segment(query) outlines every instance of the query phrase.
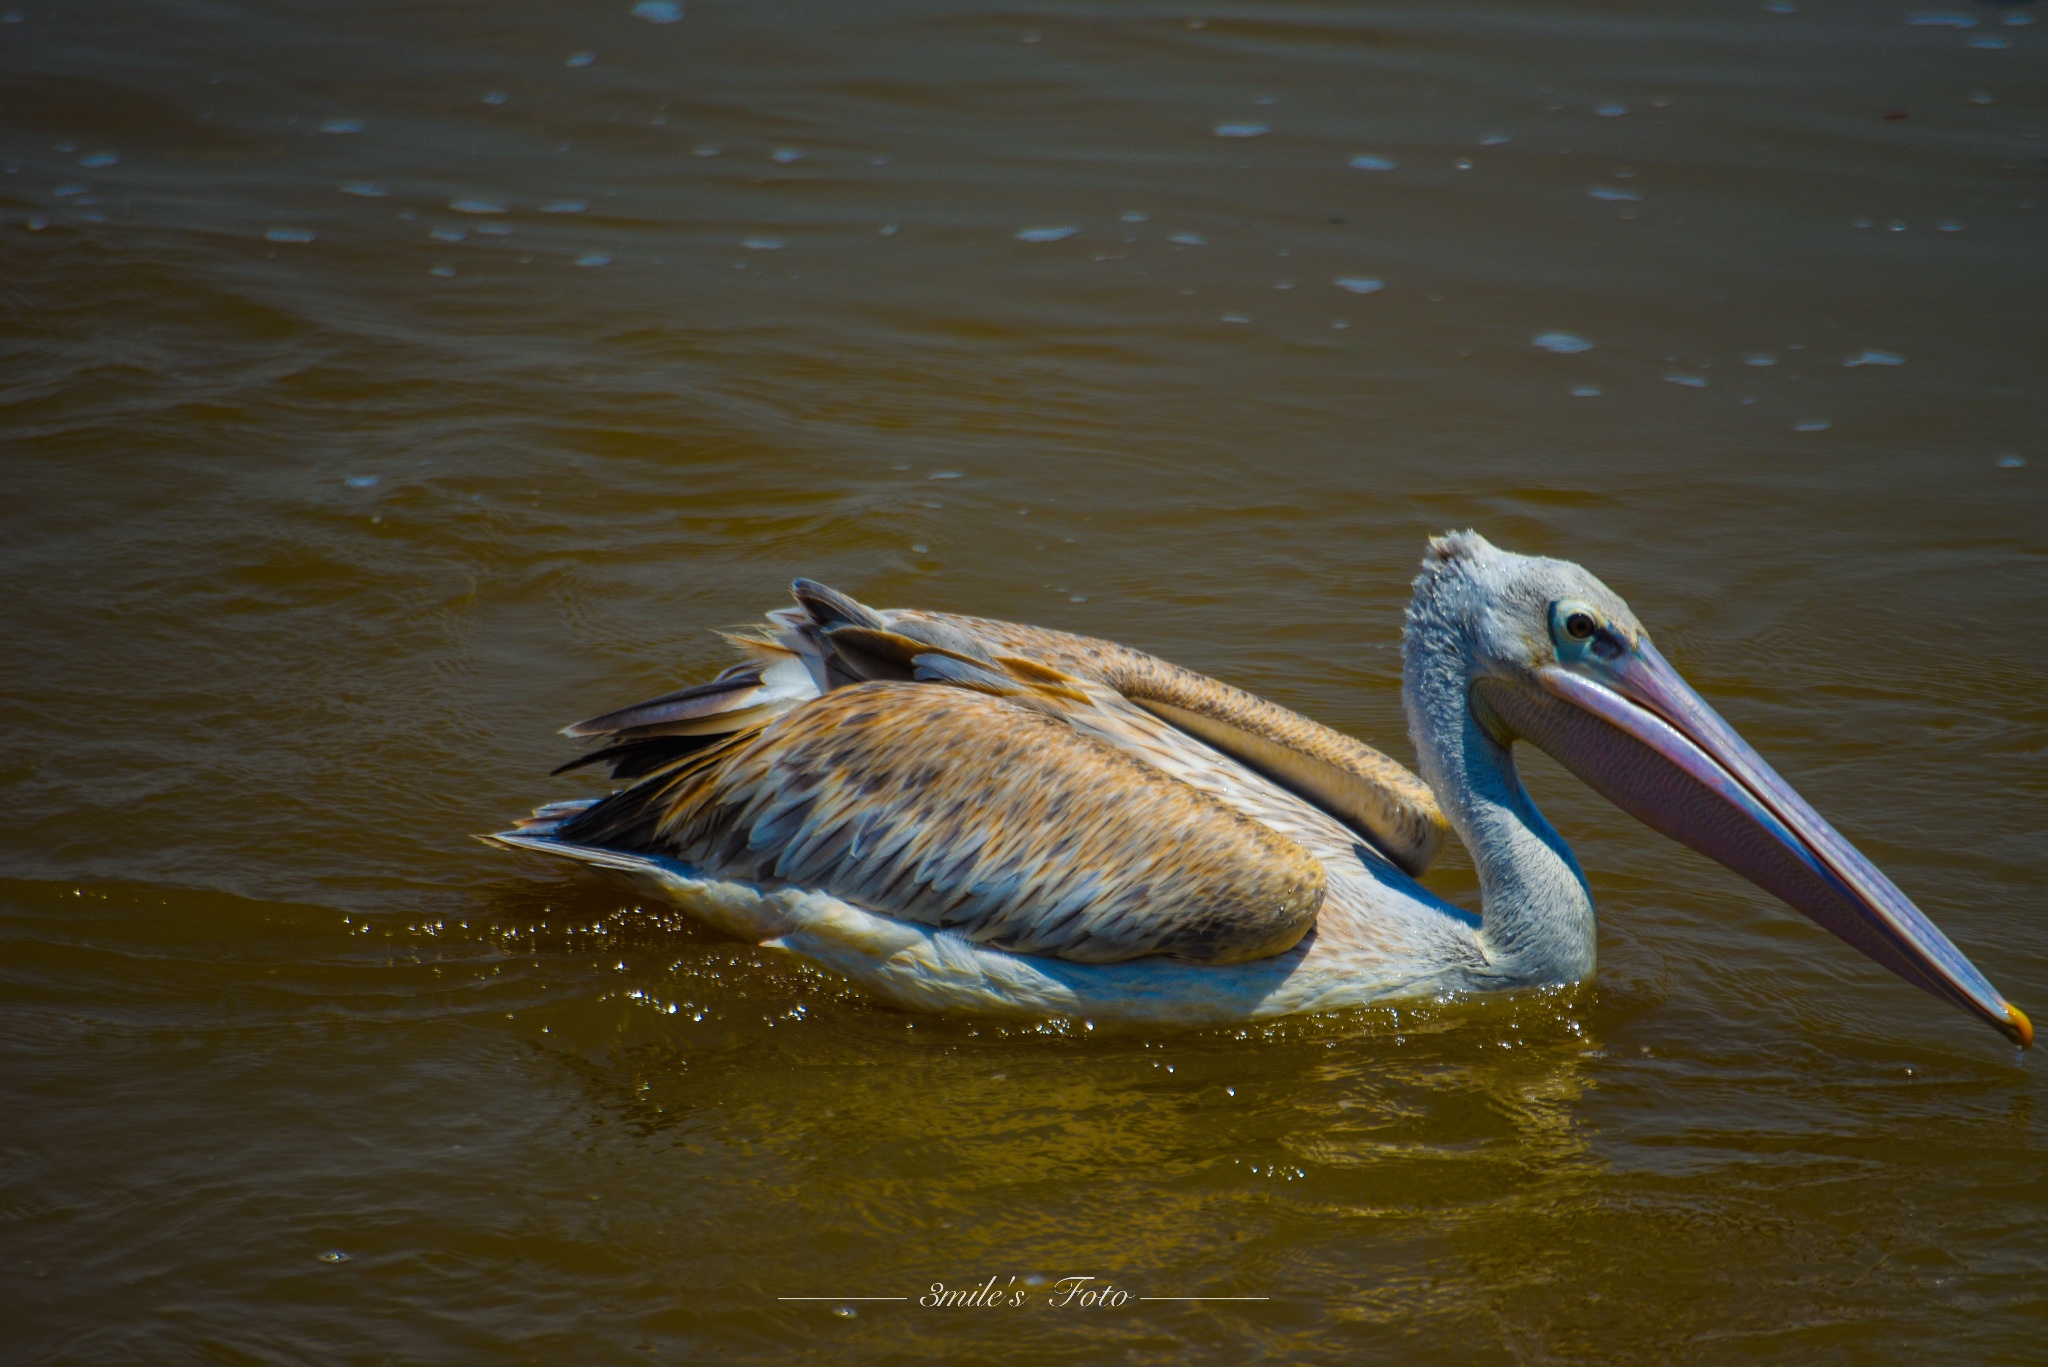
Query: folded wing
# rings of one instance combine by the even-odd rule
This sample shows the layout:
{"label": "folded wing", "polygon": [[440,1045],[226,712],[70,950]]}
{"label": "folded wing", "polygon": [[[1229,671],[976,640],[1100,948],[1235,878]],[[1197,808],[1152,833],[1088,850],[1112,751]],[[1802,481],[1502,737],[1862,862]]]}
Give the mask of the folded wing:
{"label": "folded wing", "polygon": [[926,672],[959,678],[856,683],[815,697],[768,723],[687,755],[562,824],[560,840],[676,857],[719,877],[819,889],[870,910],[958,931],[972,940],[1014,951],[1100,964],[1158,954],[1214,964],[1264,957],[1292,947],[1312,924],[1324,891],[1323,867],[1294,841],[1068,723],[1060,710],[1078,704],[938,656]]}

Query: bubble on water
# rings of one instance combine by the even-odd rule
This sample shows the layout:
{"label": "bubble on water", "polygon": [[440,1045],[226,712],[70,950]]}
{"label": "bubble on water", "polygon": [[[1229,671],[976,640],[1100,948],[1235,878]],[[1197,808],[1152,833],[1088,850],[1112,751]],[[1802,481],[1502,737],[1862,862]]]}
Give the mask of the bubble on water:
{"label": "bubble on water", "polygon": [[1807,419],[1798,421],[1792,424],[1792,431],[1806,433],[1827,431],[1832,425],[1830,421],[1825,419]]}
{"label": "bubble on water", "polygon": [[601,267],[610,264],[611,260],[610,256],[603,253],[594,252],[585,254],[577,259],[574,264],[579,267]]}
{"label": "bubble on water", "polygon": [[339,1250],[328,1250],[317,1255],[319,1261],[332,1264],[351,1261],[353,1256]]}
{"label": "bubble on water", "polygon": [[120,158],[117,153],[110,151],[102,151],[93,153],[81,158],[79,163],[82,167],[96,169],[119,164]]}
{"label": "bubble on water", "polygon": [[451,210],[462,213],[476,215],[493,215],[507,212],[506,206],[500,202],[471,198],[453,200],[448,206]]}
{"label": "bubble on water", "polygon": [[678,22],[683,16],[683,6],[675,0],[641,0],[629,10],[632,15],[652,23],[664,25]]}
{"label": "bubble on water", "polygon": [[1898,366],[1904,364],[1905,358],[1899,354],[1870,349],[1866,349],[1860,354],[1843,359],[1844,367],[1874,366]]}
{"label": "bubble on water", "polygon": [[81,182],[69,182],[56,187],[53,193],[55,197],[69,197],[81,195],[88,193],[90,189],[89,184]]}
{"label": "bubble on water", "polygon": [[1192,232],[1177,232],[1169,235],[1169,241],[1185,245],[1192,245],[1197,246],[1206,244],[1206,239],[1200,235]]}
{"label": "bubble on water", "polygon": [[1586,192],[1588,196],[1599,200],[1613,202],[1639,202],[1643,198],[1640,193],[1626,189],[1601,186],[1589,188]]}
{"label": "bubble on water", "polygon": [[2027,463],[2023,458],[2017,455],[2004,455],[1996,462],[2000,468],[2021,468]]}
{"label": "bubble on water", "polygon": [[1390,171],[1396,169],[1398,164],[1395,160],[1383,156],[1370,154],[1362,154],[1352,157],[1348,164],[1351,168],[1369,171]]}
{"label": "bubble on water", "polygon": [[380,476],[374,475],[358,475],[345,477],[343,481],[346,486],[353,488],[369,488],[377,486],[380,482]]}
{"label": "bubble on water", "polygon": [[1761,368],[1774,366],[1778,364],[1777,358],[1773,355],[1764,353],[1759,353],[1745,357],[1743,363],[1748,366]]}
{"label": "bubble on water", "polygon": [[339,187],[342,193],[365,198],[385,198],[390,194],[388,188],[378,183],[358,181],[344,183]]}
{"label": "bubble on water", "polygon": [[1629,113],[1629,107],[1625,104],[1617,102],[1611,102],[1596,107],[1594,112],[1601,117],[1618,117]]}
{"label": "bubble on water", "polygon": [[1664,376],[1666,382],[1677,384],[1685,387],[1704,388],[1708,386],[1708,378],[1702,375],[1683,373],[1675,373]]}
{"label": "bubble on water", "polygon": [[1503,145],[1511,141],[1510,136],[1505,134],[1493,133],[1482,136],[1479,140],[1479,145],[1489,147]]}
{"label": "bubble on water", "polygon": [[1980,36],[1969,41],[1968,46],[1974,49],[1987,50],[2003,50],[2010,46],[2009,41],[2005,38],[1994,36]]}
{"label": "bubble on water", "polygon": [[580,200],[559,200],[547,203],[541,206],[541,212],[552,214],[570,214],[584,212],[588,207],[587,202]]}
{"label": "bubble on water", "polygon": [[1236,324],[1247,324],[1252,320],[1249,315],[1237,313],[1226,313],[1219,316],[1221,322]]}
{"label": "bubble on water", "polygon": [[1383,280],[1367,277],[1340,277],[1333,282],[1337,287],[1353,294],[1364,295],[1378,292],[1384,288]]}
{"label": "bubble on water", "polygon": [[1214,132],[1216,136],[1227,138],[1248,138],[1261,136],[1270,131],[1269,125],[1258,123],[1245,123],[1228,122],[1215,125]]}
{"label": "bubble on water", "polygon": [[1029,227],[1018,231],[1014,236],[1021,241],[1038,243],[1059,241],[1077,234],[1080,230],[1077,226],[1064,225],[1056,226]]}
{"label": "bubble on water", "polygon": [[328,118],[319,125],[319,131],[324,134],[353,134],[362,132],[364,127],[363,120],[356,118]]}
{"label": "bubble on water", "polygon": [[1909,15],[1905,21],[1908,26],[1933,27],[1947,27],[1959,29],[1975,28],[1977,20],[1971,15],[1949,11],[1921,11]]}
{"label": "bubble on water", "polygon": [[1558,331],[1538,335],[1532,339],[1534,345],[1541,349],[1557,354],[1576,354],[1592,349],[1592,343],[1574,334]]}
{"label": "bubble on water", "polygon": [[780,164],[789,164],[800,160],[804,154],[800,149],[786,147],[778,149],[771,154],[771,160]]}
{"label": "bubble on water", "polygon": [[1602,389],[1595,385],[1580,385],[1573,388],[1570,392],[1573,397],[1595,397],[1602,395]]}
{"label": "bubble on water", "polygon": [[482,102],[487,105],[494,106],[501,106],[507,103],[509,99],[509,93],[501,90],[492,90],[482,96]]}
{"label": "bubble on water", "polygon": [[833,1308],[832,1312],[835,1316],[848,1319],[857,1317],[858,1312],[856,1307],[849,1305],[841,1305]]}
{"label": "bubble on water", "polygon": [[467,235],[466,230],[455,228],[442,227],[431,230],[430,236],[435,240],[447,243],[456,243],[465,240]]}
{"label": "bubble on water", "polygon": [[579,68],[586,67],[594,63],[596,59],[595,51],[581,50],[570,53],[565,59],[564,65],[571,68]]}
{"label": "bubble on water", "polygon": [[309,229],[280,226],[274,226],[267,229],[264,234],[266,240],[279,243],[312,243],[316,237],[315,231]]}
{"label": "bubble on water", "polygon": [[1120,215],[1120,221],[1127,223],[1143,223],[1149,221],[1149,213],[1142,211],[1133,210],[1127,211]]}
{"label": "bubble on water", "polygon": [[751,236],[740,240],[739,244],[743,249],[758,251],[775,251],[783,249],[786,243],[782,239],[764,236]]}

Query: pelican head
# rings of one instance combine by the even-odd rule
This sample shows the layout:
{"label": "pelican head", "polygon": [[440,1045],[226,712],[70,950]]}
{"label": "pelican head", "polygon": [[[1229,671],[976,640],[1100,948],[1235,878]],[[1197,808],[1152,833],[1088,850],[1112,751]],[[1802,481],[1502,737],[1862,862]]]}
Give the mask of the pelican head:
{"label": "pelican head", "polygon": [[1746,877],[1909,982],[1994,1026],[2023,1047],[2031,1043],[2032,1026],[1894,884],[1830,825],[1715,712],[1659,653],[1639,620],[1619,596],[1576,563],[1502,552],[1474,532],[1433,539],[1409,616],[1407,693],[1426,767],[1445,768],[1441,745],[1421,745],[1433,697],[1440,713],[1456,698],[1484,738],[1472,742],[1504,759],[1514,740],[1530,741],[1631,816]]}

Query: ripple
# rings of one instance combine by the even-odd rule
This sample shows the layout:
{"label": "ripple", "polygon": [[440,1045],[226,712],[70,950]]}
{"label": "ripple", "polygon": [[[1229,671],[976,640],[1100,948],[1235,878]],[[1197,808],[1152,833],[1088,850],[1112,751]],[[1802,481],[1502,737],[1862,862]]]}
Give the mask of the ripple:
{"label": "ripple", "polygon": [[1361,154],[1350,159],[1348,165],[1354,169],[1379,172],[1397,169],[1398,163],[1393,159],[1379,155]]}
{"label": "ripple", "polygon": [[1594,385],[1580,385],[1573,388],[1570,392],[1573,397],[1593,397],[1602,395],[1601,387]]}
{"label": "ripple", "polygon": [[120,158],[117,153],[110,151],[101,151],[82,157],[79,163],[81,167],[95,169],[111,166],[119,163]]}
{"label": "ripple", "polygon": [[744,249],[758,251],[776,251],[784,248],[785,244],[783,239],[764,236],[751,236],[741,240],[739,245]]}
{"label": "ripple", "polygon": [[1758,353],[1745,357],[1743,363],[1748,366],[1761,368],[1775,366],[1779,362],[1774,355]]}
{"label": "ripple", "polygon": [[1250,138],[1264,135],[1270,131],[1269,125],[1258,123],[1220,123],[1214,126],[1215,136],[1227,138]]}
{"label": "ripple", "polygon": [[1857,355],[1843,359],[1844,367],[1877,366],[1898,366],[1904,364],[1905,358],[1899,354],[1867,349]]}
{"label": "ripple", "polygon": [[1586,192],[1588,196],[1599,200],[1613,202],[1639,202],[1643,198],[1640,193],[1622,188],[1600,186],[1589,188]]}
{"label": "ripple", "polygon": [[1909,26],[1928,27],[1945,27],[1959,29],[1969,29],[1977,26],[1977,19],[1971,15],[1949,11],[1921,11],[1909,15],[1904,22]]}
{"label": "ripple", "polygon": [[1143,223],[1149,221],[1150,215],[1145,211],[1127,211],[1120,215],[1120,221],[1127,223]]}
{"label": "ripple", "polygon": [[358,475],[345,477],[343,482],[347,487],[356,488],[369,488],[377,486],[380,482],[380,476],[374,475]]}
{"label": "ripple", "polygon": [[501,90],[494,90],[486,93],[482,98],[481,102],[490,106],[503,106],[509,101],[509,94]]}
{"label": "ripple", "polygon": [[53,192],[54,197],[71,197],[87,194],[90,190],[90,185],[83,182],[69,182],[56,187]]}
{"label": "ripple", "polygon": [[453,201],[448,206],[451,210],[462,213],[476,215],[491,215],[507,213],[507,206],[499,202],[479,199],[466,198]]}
{"label": "ripple", "polygon": [[1554,331],[1540,334],[1532,339],[1533,345],[1555,354],[1578,354],[1592,349],[1594,344],[1583,338],[1567,332]]}
{"label": "ripple", "polygon": [[587,202],[580,200],[559,200],[547,203],[541,206],[541,212],[552,214],[570,214],[584,212],[588,207]]}
{"label": "ripple", "polygon": [[771,160],[779,164],[790,164],[801,160],[804,154],[800,149],[785,147],[777,150],[771,154]]}
{"label": "ripple", "polygon": [[577,259],[574,264],[579,267],[602,267],[611,263],[611,257],[603,253],[594,252],[585,254]]}
{"label": "ripple", "polygon": [[1832,425],[1829,420],[1816,418],[1798,421],[1792,424],[1792,431],[1804,433],[1821,432],[1829,429]]}
{"label": "ripple", "polygon": [[1192,232],[1177,232],[1170,235],[1168,240],[1175,243],[1197,246],[1206,244],[1206,239],[1200,235]]}
{"label": "ripple", "polygon": [[354,134],[362,132],[364,128],[363,120],[356,118],[328,118],[319,125],[319,131],[324,134]]}
{"label": "ripple", "polygon": [[2021,468],[2025,466],[2026,462],[2022,457],[2015,455],[2007,455],[2000,458],[1996,464],[2001,468]]}
{"label": "ripple", "polygon": [[1341,289],[1354,294],[1363,295],[1379,292],[1384,288],[1384,282],[1378,278],[1360,277],[1339,277],[1333,283]]}
{"label": "ripple", "polygon": [[362,198],[387,198],[390,192],[386,186],[372,182],[357,181],[344,183],[339,187],[342,193]]}
{"label": "ripple", "polygon": [[443,227],[431,230],[430,236],[435,240],[447,243],[457,243],[465,240],[467,236],[467,231],[463,229]]}
{"label": "ripple", "polygon": [[267,229],[264,234],[265,239],[271,242],[301,244],[310,243],[316,240],[316,233],[310,229],[281,226],[274,226]]}
{"label": "ripple", "polygon": [[1059,241],[1075,235],[1080,231],[1079,227],[1068,225],[1052,226],[1030,227],[1019,230],[1015,235],[1017,240],[1036,243]]}
{"label": "ripple", "polygon": [[565,58],[564,65],[571,68],[579,68],[586,67],[594,63],[596,59],[595,51],[581,50],[570,54]]}
{"label": "ripple", "polygon": [[634,16],[655,24],[664,25],[676,23],[683,17],[683,6],[675,0],[641,0],[632,6],[630,13]]}
{"label": "ripple", "polygon": [[1238,313],[1226,313],[1219,316],[1219,321],[1232,324],[1247,324],[1252,321],[1250,315]]}
{"label": "ripple", "polygon": [[1702,375],[1683,373],[1675,373],[1664,376],[1666,382],[1686,387],[1699,388],[1704,388],[1708,386],[1709,382],[1708,378]]}
{"label": "ripple", "polygon": [[1597,107],[1594,111],[1599,117],[1617,117],[1625,115],[1629,112],[1629,108],[1626,104],[1611,102]]}

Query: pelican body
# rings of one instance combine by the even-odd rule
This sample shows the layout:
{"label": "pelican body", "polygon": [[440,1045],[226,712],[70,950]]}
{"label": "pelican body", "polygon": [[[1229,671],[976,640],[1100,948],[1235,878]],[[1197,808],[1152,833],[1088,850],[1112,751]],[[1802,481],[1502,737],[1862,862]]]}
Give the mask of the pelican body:
{"label": "pelican body", "polygon": [[[757,632],[731,638],[747,659],[712,681],[564,729],[601,743],[563,769],[604,762],[631,785],[600,799],[554,803],[489,842],[611,869],[734,936],[805,956],[908,1008],[1186,1024],[1244,1021],[1409,997],[1441,997],[1570,983],[1595,971],[1597,918],[1584,871],[1521,784],[1512,746],[1532,742],[1630,815],[1744,875],[1905,979],[2029,1045],[2032,1027],[1922,913],[1759,757],[1666,662],[1622,599],[1577,564],[1505,552],[1470,531],[1432,539],[1406,616],[1403,698],[1421,777],[1366,745],[1248,693],[1111,642],[980,618],[868,607],[810,580]],[[1478,916],[1417,883],[1451,832],[1471,851],[1483,894]]]}

